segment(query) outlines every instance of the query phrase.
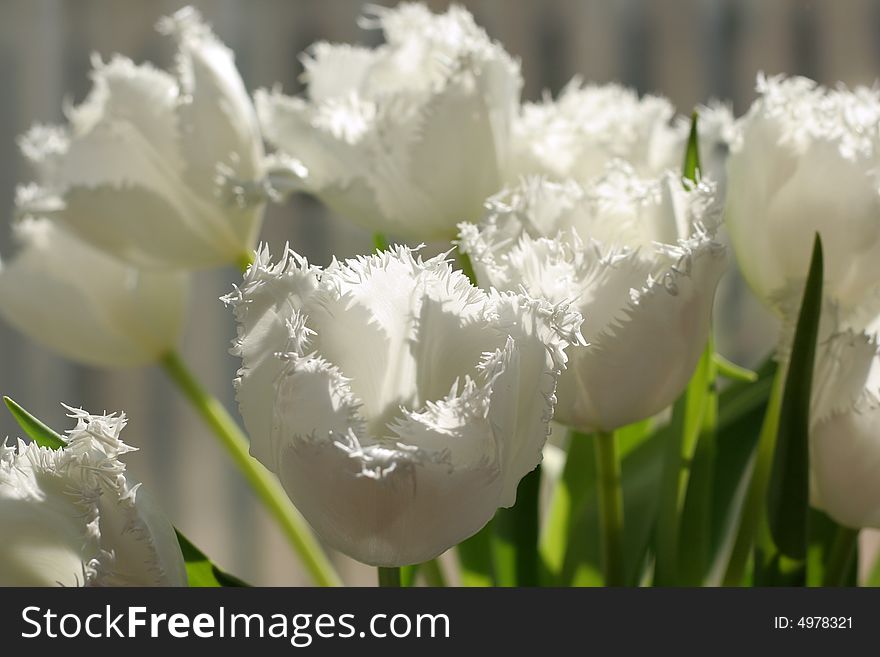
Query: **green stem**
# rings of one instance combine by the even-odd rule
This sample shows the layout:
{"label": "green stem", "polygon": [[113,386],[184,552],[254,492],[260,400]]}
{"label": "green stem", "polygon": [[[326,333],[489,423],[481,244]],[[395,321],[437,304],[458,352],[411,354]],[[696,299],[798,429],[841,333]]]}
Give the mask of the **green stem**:
{"label": "green stem", "polygon": [[263,504],[276,520],[302,561],[306,570],[319,586],[339,586],[341,581],[304,519],[291,503],[284,490],[275,477],[256,460],[250,456],[247,439],[234,420],[217,400],[204,390],[176,352],[169,352],[160,361],[166,373],[190,402],[230,455]]}
{"label": "green stem", "polygon": [[397,588],[401,587],[401,575],[399,567],[378,567],[378,583],[379,587],[384,587]]}
{"label": "green stem", "polygon": [[859,530],[849,528],[841,526],[836,535],[829,554],[828,561],[823,580],[823,586],[846,586],[846,580],[856,553],[856,549]]}
{"label": "green stem", "polygon": [[614,432],[597,432],[593,438],[595,442],[601,543],[604,580],[606,586],[620,586],[625,584],[623,544],[624,508],[621,481],[621,468]]}

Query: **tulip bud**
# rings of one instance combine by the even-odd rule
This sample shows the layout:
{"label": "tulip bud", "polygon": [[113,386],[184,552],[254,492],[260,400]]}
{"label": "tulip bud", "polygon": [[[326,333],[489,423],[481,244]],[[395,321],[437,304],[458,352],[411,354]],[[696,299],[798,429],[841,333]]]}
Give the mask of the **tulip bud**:
{"label": "tulip bud", "polygon": [[218,41],[194,9],[186,8],[161,21],[158,27],[178,39],[178,77],[117,55],[107,63],[95,58],[92,90],[81,106],[66,108],[69,125],[61,127],[36,126],[21,139],[22,150],[37,170],[40,187],[20,200],[18,213],[27,216],[48,216],[93,245],[140,267],[200,268],[238,262],[253,249],[263,213],[263,196],[253,184],[263,177],[263,149],[254,109],[234,64],[232,52]]}
{"label": "tulip bud", "polygon": [[242,288],[228,298],[240,326],[234,350],[243,360],[236,384],[240,412],[251,437],[251,454],[277,474],[294,503],[327,544],[363,562],[384,567],[427,561],[480,530],[500,507],[514,505],[518,481],[539,464],[555,400],[554,392],[569,343],[578,340],[579,315],[512,293],[487,293],[474,287],[441,256],[423,262],[404,246],[389,251],[316,269],[291,251],[275,266],[264,249],[246,274]]}
{"label": "tulip bud", "polygon": [[0,267],[0,314],[20,331],[68,358],[85,364],[112,367],[136,366],[152,362],[176,347],[185,317],[188,276],[181,272],[165,272],[135,269],[88,245],[46,220],[28,220],[15,224],[14,234],[20,244],[20,251],[11,261]]}
{"label": "tulip bud", "polygon": [[758,296],[779,312],[789,291],[798,289],[806,277],[814,234],[821,234],[824,256],[824,292],[827,299],[839,305],[843,314],[858,309],[868,297],[875,297],[880,276],[880,188],[878,149],[880,117],[880,93],[875,89],[825,89],[807,78],[759,77],[757,85],[759,96],[739,123],[728,163],[728,188],[726,206],[726,224],[744,277]]}
{"label": "tulip bud", "polygon": [[612,162],[605,176],[584,187],[573,182],[557,183],[533,177],[491,199],[485,220],[479,225],[461,224],[459,247],[470,256],[480,284],[506,290],[525,288],[526,293],[556,303],[568,302],[585,318],[581,328],[588,345],[572,347],[557,392],[556,420],[582,431],[609,431],[656,414],[674,401],[686,386],[706,345],[715,290],[726,263],[725,249],[712,239],[717,214],[713,209],[713,187],[706,181],[685,191],[679,176],[671,173],[657,180],[641,180],[627,164]]}
{"label": "tulip bud", "polygon": [[363,22],[382,28],[387,43],[374,49],[317,43],[304,59],[307,98],[290,98],[274,92],[257,91],[255,100],[266,137],[297,165],[288,172],[295,186],[316,195],[333,210],[371,230],[419,240],[450,239],[459,220],[479,217],[484,199],[501,187],[501,173],[506,163],[510,124],[517,108],[521,84],[519,68],[499,44],[492,42],[467,11],[454,5],[443,15],[433,15],[422,5],[405,3],[391,9],[373,7],[374,16]]}
{"label": "tulip bud", "polygon": [[19,441],[16,447],[0,444],[0,517],[4,530],[0,548],[0,586],[186,586],[187,580],[184,562],[173,528],[141,487],[128,479],[121,457],[132,449],[118,438],[125,424],[125,415],[92,416],[80,410],[70,409],[78,424],[69,433],[66,447],[55,451]]}

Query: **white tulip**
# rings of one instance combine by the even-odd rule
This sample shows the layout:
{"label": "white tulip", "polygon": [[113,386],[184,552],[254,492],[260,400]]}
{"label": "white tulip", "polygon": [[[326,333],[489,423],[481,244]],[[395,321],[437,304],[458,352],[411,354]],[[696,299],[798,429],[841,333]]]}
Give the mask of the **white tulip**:
{"label": "white tulip", "polygon": [[7,263],[0,265],[0,315],[20,331],[69,358],[86,364],[113,367],[135,366],[153,362],[177,346],[185,315],[188,283],[185,273],[137,270],[84,243],[48,221],[27,219],[15,225],[14,234],[20,244],[19,252]]}
{"label": "white tulip", "polygon": [[524,103],[521,114],[514,123],[508,179],[515,183],[522,175],[545,175],[558,180],[570,178],[584,183],[602,174],[608,162],[614,159],[622,159],[630,163],[640,175],[655,176],[669,168],[681,167],[684,156],[683,147],[687,126],[674,122],[675,109],[665,98],[649,95],[640,98],[636,92],[618,85],[585,85],[576,77],[562,91],[556,100],[546,98],[541,103]]}
{"label": "white tulip", "polygon": [[521,83],[519,68],[499,44],[492,42],[467,11],[454,5],[441,15],[434,15],[422,5],[405,3],[392,9],[374,7],[375,16],[363,23],[382,28],[387,43],[374,49],[317,43],[303,60],[308,91],[306,99],[286,97],[277,92],[257,91],[256,103],[266,137],[297,165],[290,172],[296,185],[318,196],[328,207],[369,229],[412,239],[451,239],[458,221],[479,217],[484,199],[501,188],[501,173],[506,164],[510,124],[518,106]]}
{"label": "white tulip", "polygon": [[480,284],[504,290],[524,288],[528,294],[557,303],[568,302],[584,316],[582,331],[588,345],[570,348],[568,366],[560,379],[555,420],[583,431],[608,431],[653,415],[672,403],[686,386],[706,344],[715,289],[726,263],[725,249],[712,239],[717,214],[713,210],[713,190],[707,182],[685,191],[680,177],[671,173],[657,180],[641,180],[628,165],[615,161],[604,176],[585,188],[573,182],[557,183],[534,177],[492,199],[486,219],[479,225],[461,224],[459,247],[470,256]]}
{"label": "white tulip", "polygon": [[263,150],[255,111],[234,64],[232,52],[219,41],[192,8],[185,8],[158,23],[161,31],[174,35],[179,45],[177,77],[117,55],[106,64],[95,58],[92,91],[81,105],[65,109],[70,124],[63,127],[36,126],[21,139],[22,150],[38,171],[39,193],[26,195],[19,207],[19,215],[49,215],[95,246],[141,267],[199,268],[242,261],[254,247],[264,207],[261,194],[249,194],[250,185],[264,176]]}
{"label": "white tulip", "polygon": [[846,331],[837,334],[819,346],[811,412],[812,416],[810,436],[812,497],[813,504],[826,512],[839,523],[854,528],[870,527],[880,528],[880,449],[880,361],[875,334]]}
{"label": "white tulip", "polygon": [[18,441],[17,447],[0,444],[0,521],[3,527],[3,539],[0,543],[0,586],[186,586],[187,580],[183,558],[172,526],[141,487],[127,478],[122,456],[133,449],[118,438],[125,424],[125,415],[92,416],[80,410],[70,409],[78,424],[69,433],[66,447],[55,451]]}
{"label": "white tulip", "polygon": [[828,90],[805,78],[758,77],[758,98],[738,124],[737,135],[729,156],[726,225],[745,279],[762,300],[779,311],[789,295],[801,290],[808,269],[814,233],[821,233],[824,256],[824,291],[828,299],[838,305],[843,314],[863,307],[864,302],[876,298],[880,276],[880,142],[880,91],[865,88]]}
{"label": "white tulip", "polygon": [[251,454],[276,473],[295,504],[327,544],[363,562],[387,567],[429,560],[481,529],[500,507],[514,505],[517,483],[540,462],[552,414],[557,377],[565,362],[564,348],[578,339],[579,315],[521,295],[481,291],[440,256],[424,261],[404,246],[390,251],[317,269],[290,251],[274,266],[267,251],[261,251],[237,293],[229,296],[240,328],[234,351],[243,359],[236,386],[242,416],[251,437]]}
{"label": "white tulip", "polygon": [[[649,178],[660,176],[669,169],[681,170],[691,120],[675,116],[675,109],[665,98],[649,95],[640,98],[635,91],[615,84],[586,86],[579,78],[574,78],[555,100],[548,98],[539,103],[525,103],[513,126],[510,163],[506,178],[511,185],[517,183],[522,176],[541,175],[556,180],[573,179],[585,185],[602,174],[610,161],[620,159],[630,164],[638,175]],[[718,103],[697,108],[700,152],[704,174],[717,182],[722,179],[728,143],[733,133],[733,118],[730,108]]]}

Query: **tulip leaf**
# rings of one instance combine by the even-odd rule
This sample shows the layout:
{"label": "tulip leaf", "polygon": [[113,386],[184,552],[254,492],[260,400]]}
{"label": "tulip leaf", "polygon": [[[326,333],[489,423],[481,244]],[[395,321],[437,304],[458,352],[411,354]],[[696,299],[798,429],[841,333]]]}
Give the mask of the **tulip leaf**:
{"label": "tulip leaf", "polygon": [[250,586],[240,579],[223,571],[211,562],[209,558],[182,534],[179,530],[175,529],[179,545],[184,558],[188,580],[190,587],[245,587]]}
{"label": "tulip leaf", "polygon": [[697,182],[701,171],[701,167],[698,143],[698,112],[694,110],[691,116],[691,122],[683,167],[683,178],[692,182]]}
{"label": "tulip leaf", "polygon": [[720,583],[725,586],[738,586],[743,584],[749,558],[752,553],[756,536],[761,528],[762,512],[765,502],[773,455],[773,451],[779,420],[784,379],[784,368],[777,367],[771,384],[769,396],[761,422],[758,440],[746,477],[744,496],[738,520],[733,521],[732,534],[732,545],[725,564],[720,565],[725,569]]}
{"label": "tulip leaf", "polygon": [[31,414],[9,397],[4,396],[3,398],[9,410],[21,428],[30,439],[39,446],[48,448],[54,450],[60,449],[66,446],[66,441],[56,432]]}
{"label": "tulip leaf", "polygon": [[383,233],[378,232],[374,232],[372,238],[373,236],[373,241],[374,247],[377,252],[382,252],[388,250],[388,243]]}
{"label": "tulip leaf", "polygon": [[[666,447],[663,463],[662,483],[659,492],[660,503],[655,534],[655,586],[670,586],[678,584],[678,568],[682,555],[679,547],[682,524],[694,455],[703,432],[704,415],[710,396],[714,396],[714,368],[712,364],[714,350],[711,339],[707,344],[689,384],[674,405],[671,420],[659,433]],[[702,460],[705,468],[711,466],[711,458],[707,457]],[[714,436],[704,436],[706,440],[714,440]],[[712,418],[713,426],[716,418]]]}
{"label": "tulip leaf", "polygon": [[738,365],[730,361],[719,353],[715,352],[713,359],[718,375],[730,380],[751,383],[758,380],[758,373]]}
{"label": "tulip leaf", "polygon": [[413,564],[415,565],[402,566],[400,569],[400,588],[407,588],[415,586],[416,579],[419,569],[420,564]]}
{"label": "tulip leaf", "polygon": [[880,587],[880,552],[878,552],[875,557],[872,565],[864,581],[864,586],[871,587]]}
{"label": "tulip leaf", "polygon": [[[603,584],[602,574],[601,549],[598,538],[599,514],[596,478],[594,436],[573,432],[562,477],[554,492],[541,540],[542,563],[546,568],[542,584],[558,586],[599,586]],[[647,420],[619,429],[616,433],[621,464],[624,505],[624,565],[627,584],[637,585],[641,578],[657,508],[656,490],[659,482],[662,445],[653,429],[653,421]]]}
{"label": "tulip leaf", "polygon": [[462,585],[466,587],[489,587],[495,585],[495,575],[493,566],[492,545],[493,521],[491,521],[478,532],[458,545],[456,549],[459,561]]}
{"label": "tulip leaf", "polygon": [[816,234],[809,272],[798,318],[783,394],[773,462],[767,497],[767,516],[770,533],[781,554],[793,559],[806,558],[809,512],[809,448],[808,437],[812,379],[822,300],[823,263],[821,238]]}
{"label": "tulip leaf", "polygon": [[809,542],[807,554],[806,585],[811,587],[826,586],[855,586],[857,581],[857,560],[858,548],[857,543],[858,531],[840,525],[823,512],[811,509],[809,524]]}
{"label": "tulip leaf", "polygon": [[714,345],[711,337],[693,379],[692,385],[703,385],[702,408],[694,446],[690,451],[686,466],[688,473],[680,520],[679,537],[678,585],[698,586],[702,584],[711,563],[713,498],[715,473],[715,455],[717,447],[718,398],[716,387],[716,373]]}
{"label": "tulip leaf", "polygon": [[468,254],[463,252],[459,249],[457,250],[462,272],[468,278],[472,285],[478,286],[477,278],[472,263]]}
{"label": "tulip leaf", "polygon": [[512,507],[499,509],[493,521],[494,529],[492,537],[492,554],[497,586],[536,586],[538,582],[538,512],[538,505],[541,476],[541,466],[539,465],[520,481],[517,490],[516,504]]}
{"label": "tulip leaf", "polygon": [[768,404],[777,368],[776,362],[769,358],[757,371],[758,380],[754,383],[737,382],[723,390],[719,396],[719,406],[711,497],[712,509],[711,547],[710,552],[712,561],[706,583],[710,585],[719,585],[733,547],[737,528],[752,470],[753,457]]}

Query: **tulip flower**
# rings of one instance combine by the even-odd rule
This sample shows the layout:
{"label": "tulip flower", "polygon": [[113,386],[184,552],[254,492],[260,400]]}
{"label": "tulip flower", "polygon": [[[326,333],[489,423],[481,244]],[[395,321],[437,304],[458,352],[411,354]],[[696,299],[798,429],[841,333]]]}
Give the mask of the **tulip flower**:
{"label": "tulip flower", "polygon": [[[585,184],[603,174],[608,163],[615,159],[627,161],[641,177],[658,177],[669,169],[680,170],[684,158],[689,122],[675,115],[675,108],[664,98],[648,94],[640,98],[635,91],[616,84],[601,85],[585,84],[575,77],[555,100],[548,98],[539,103],[525,103],[513,125],[510,162],[506,177],[507,183],[516,184],[522,176],[541,175],[558,181],[572,179]],[[732,133],[733,118],[729,108],[717,103],[699,109],[700,154],[705,173],[718,182],[723,169],[727,143]]]}
{"label": "tulip flower", "polygon": [[[492,42],[465,9],[452,5],[445,14],[433,15],[423,5],[406,3],[392,9],[376,7],[364,23],[382,28],[387,43],[374,49],[317,43],[303,60],[308,88],[306,98],[284,97],[279,91],[257,91],[256,103],[265,135],[284,155],[291,185],[314,194],[336,212],[371,230],[417,240],[452,239],[457,221],[479,217],[484,199],[501,188],[501,176],[506,163],[510,125],[518,105],[521,82],[519,67],[498,43]],[[272,175],[280,180],[282,167]]]}
{"label": "tulip flower", "polygon": [[254,108],[234,64],[232,52],[219,42],[193,9],[186,8],[159,22],[159,30],[174,35],[179,45],[177,77],[117,55],[107,63],[95,58],[92,90],[80,106],[67,108],[68,126],[36,126],[20,140],[24,154],[36,168],[39,186],[19,203],[19,215],[48,216],[93,245],[137,266],[192,269],[250,260],[263,213],[263,195],[255,192],[254,182],[263,177],[263,149]]}
{"label": "tulip flower", "polygon": [[836,334],[820,345],[812,402],[810,439],[813,505],[825,511],[839,523],[852,528],[880,528],[880,480],[877,476],[880,460],[880,364],[876,334],[846,330]]}
{"label": "tulip flower", "polygon": [[765,303],[780,312],[787,297],[801,289],[807,272],[813,238],[817,232],[821,235],[825,262],[824,292],[828,300],[838,305],[842,314],[865,311],[864,304],[877,296],[880,275],[880,167],[878,143],[880,118],[880,93],[875,89],[825,89],[807,78],[759,77],[757,87],[759,96],[739,123],[728,163],[728,189],[725,213],[728,230],[741,269],[749,285]]}
{"label": "tulip flower", "polygon": [[251,437],[251,454],[277,474],[295,505],[329,545],[369,565],[394,566],[427,561],[481,529],[500,507],[514,505],[518,481],[539,463],[555,401],[556,378],[566,362],[564,348],[578,340],[580,317],[562,305],[554,306],[512,293],[483,292],[440,256],[424,261],[404,246],[395,249],[317,269],[290,251],[274,266],[266,249],[260,252],[238,291],[225,299],[233,306],[239,327],[234,352],[243,359],[236,385],[240,412]]}
{"label": "tulip flower", "polygon": [[121,441],[119,436],[126,423],[124,415],[92,416],[81,410],[70,409],[78,424],[69,433],[66,447],[55,451],[19,440],[17,446],[0,445],[0,521],[3,527],[3,539],[0,543],[0,586],[186,586],[187,580],[184,562],[173,527],[142,488],[128,478],[122,456],[134,449]]}
{"label": "tulip flower", "polygon": [[185,315],[188,277],[185,273],[138,270],[88,245],[47,220],[27,220],[14,225],[14,235],[20,244],[20,249],[10,262],[0,265],[0,315],[19,330],[68,358],[85,364],[109,367],[127,367],[153,362],[176,347]]}
{"label": "tulip flower", "polygon": [[488,213],[481,225],[461,224],[459,247],[470,256],[480,284],[504,290],[525,289],[526,293],[556,303],[569,302],[585,319],[581,330],[589,346],[576,346],[569,350],[569,363],[559,382],[556,420],[580,431],[609,431],[656,414],[675,400],[686,386],[705,347],[716,286],[726,264],[725,249],[712,239],[717,219],[712,186],[706,181],[685,190],[680,177],[671,173],[657,180],[641,180],[630,166],[619,162],[610,164],[605,176],[584,187],[570,181],[558,183],[532,177],[498,195],[488,205]]}

